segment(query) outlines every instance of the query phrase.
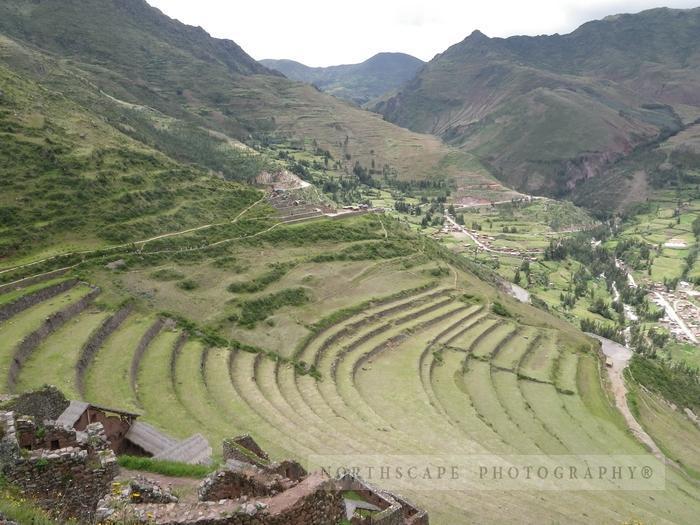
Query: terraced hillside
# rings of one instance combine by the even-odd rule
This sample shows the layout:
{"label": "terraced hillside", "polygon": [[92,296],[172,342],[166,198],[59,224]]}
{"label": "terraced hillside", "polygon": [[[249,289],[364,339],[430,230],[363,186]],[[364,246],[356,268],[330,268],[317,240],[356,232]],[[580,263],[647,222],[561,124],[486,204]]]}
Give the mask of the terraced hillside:
{"label": "terraced hillside", "polygon": [[[643,454],[643,448],[630,437],[600,382],[600,364],[588,341],[563,323],[497,295],[495,291],[455,265],[436,269],[434,262],[409,256],[355,261],[329,261],[317,255],[303,261],[277,284],[257,284],[267,291],[292,284],[297,278],[306,283],[314,297],[307,306],[287,307],[248,335],[269,344],[273,352],[206,336],[191,327],[150,313],[139,304],[104,308],[102,295],[115,293],[63,278],[2,290],[4,318],[0,325],[0,371],[6,390],[19,391],[53,382],[72,396],[140,411],[146,421],[182,438],[197,427],[213,442],[238,432],[250,432],[276,457],[293,456],[304,461],[315,454]],[[434,523],[499,523],[516,511],[529,522],[618,522],[691,523],[699,505],[696,489],[670,468],[665,492],[488,492],[414,491],[407,494],[429,510]],[[323,281],[335,283],[346,294],[323,294]],[[492,301],[503,301],[508,317],[494,314]],[[239,338],[246,330],[228,327],[227,332]],[[380,296],[374,296],[379,281],[385,284]],[[284,228],[306,232],[304,224]],[[278,330],[286,336],[274,346]],[[195,316],[198,300],[189,303]],[[377,219],[357,218],[360,224]]]}

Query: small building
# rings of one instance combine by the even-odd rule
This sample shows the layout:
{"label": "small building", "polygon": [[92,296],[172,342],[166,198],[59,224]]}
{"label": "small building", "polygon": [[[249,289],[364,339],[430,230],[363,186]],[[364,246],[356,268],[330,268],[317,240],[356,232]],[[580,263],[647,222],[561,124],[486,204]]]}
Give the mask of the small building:
{"label": "small building", "polygon": [[104,407],[80,401],[71,401],[69,405],[56,421],[57,425],[74,429],[78,431],[85,431],[88,425],[95,423],[101,423],[115,453],[122,453],[126,446],[125,439],[128,433],[139,414],[123,410]]}
{"label": "small building", "polygon": [[179,440],[160,431],[147,423],[136,421],[140,414],[124,410],[105,407],[81,401],[70,401],[69,405],[57,419],[56,424],[61,427],[73,429],[80,432],[85,430],[90,425],[98,422],[102,424],[112,449],[117,454],[126,454],[194,464],[208,464],[211,460],[212,450],[207,440],[200,434],[195,434],[184,440]]}

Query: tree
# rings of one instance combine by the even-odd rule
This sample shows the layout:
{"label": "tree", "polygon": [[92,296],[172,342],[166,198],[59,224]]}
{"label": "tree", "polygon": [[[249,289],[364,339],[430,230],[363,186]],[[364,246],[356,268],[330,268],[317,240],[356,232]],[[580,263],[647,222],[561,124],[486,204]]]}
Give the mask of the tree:
{"label": "tree", "polygon": [[520,284],[521,280],[521,275],[519,269],[516,269],[515,272],[514,276],[513,281],[516,285]]}

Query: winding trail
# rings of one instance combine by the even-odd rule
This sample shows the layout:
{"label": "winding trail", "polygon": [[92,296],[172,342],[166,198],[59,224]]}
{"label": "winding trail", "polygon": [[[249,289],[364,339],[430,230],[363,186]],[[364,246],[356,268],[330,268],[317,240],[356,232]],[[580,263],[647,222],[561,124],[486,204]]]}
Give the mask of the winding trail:
{"label": "winding trail", "polygon": [[632,357],[633,353],[629,348],[613,341],[591,333],[587,333],[587,335],[600,341],[602,345],[602,350],[606,357],[612,362],[612,366],[606,366],[611,383],[616,406],[622,414],[629,429],[636,438],[641,442],[660,460],[665,462],[669,461],[648,433],[641,426],[632,413],[627,403],[627,395],[628,391],[624,378],[624,371]]}

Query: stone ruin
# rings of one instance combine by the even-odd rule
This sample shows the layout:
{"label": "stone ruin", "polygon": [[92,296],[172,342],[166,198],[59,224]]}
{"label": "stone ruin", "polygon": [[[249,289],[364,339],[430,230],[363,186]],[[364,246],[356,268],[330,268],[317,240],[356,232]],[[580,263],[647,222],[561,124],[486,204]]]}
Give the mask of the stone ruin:
{"label": "stone ruin", "polygon": [[98,501],[110,490],[111,484],[118,471],[117,459],[110,447],[100,423],[89,425],[83,433],[50,424],[37,424],[33,417],[23,416],[16,417],[14,412],[1,412],[0,417],[0,469],[7,482],[16,487],[22,497],[30,499],[57,519],[75,518],[83,522],[93,521]]}
{"label": "stone ruin", "polygon": [[[427,513],[415,507],[403,498],[376,488],[355,477],[347,476],[335,480],[323,472],[307,473],[303,466],[293,461],[273,462],[249,435],[245,435],[224,441],[223,450],[225,465],[202,481],[198,488],[198,501],[194,503],[160,502],[150,500],[136,503],[128,490],[111,494],[100,502],[97,518],[104,523],[145,523],[161,525],[335,525],[346,519],[353,524],[406,525],[429,525]],[[363,517],[354,514],[358,508],[372,513]],[[344,495],[350,491],[355,499],[346,499]]]}
{"label": "stone ruin", "polygon": [[[344,493],[352,492],[354,497],[345,499],[346,516],[352,525],[429,525],[429,518],[427,512],[415,506],[402,496],[383,490],[368,483],[362,479],[352,474],[346,474],[337,481],[337,489]],[[356,509],[361,509],[372,513],[363,517],[355,514]]]}
{"label": "stone ruin", "polygon": [[[401,497],[373,487],[358,478],[346,476],[336,480],[324,472],[308,473],[301,464],[290,459],[274,463],[250,435],[244,435],[225,440],[223,444],[223,466],[199,483],[196,502],[185,503],[154,481],[142,476],[123,482],[114,482],[119,470],[117,459],[101,422],[91,423],[82,432],[49,419],[62,411],[65,403],[59,396],[45,396],[25,396],[12,406],[48,418],[38,422],[38,417],[22,415],[12,411],[0,412],[0,472],[22,497],[32,500],[57,520],[75,519],[78,523],[178,525],[336,525],[345,519],[354,524],[407,525],[428,525],[428,515]],[[0,515],[0,525],[7,522]],[[352,491],[352,499],[344,497]]]}

